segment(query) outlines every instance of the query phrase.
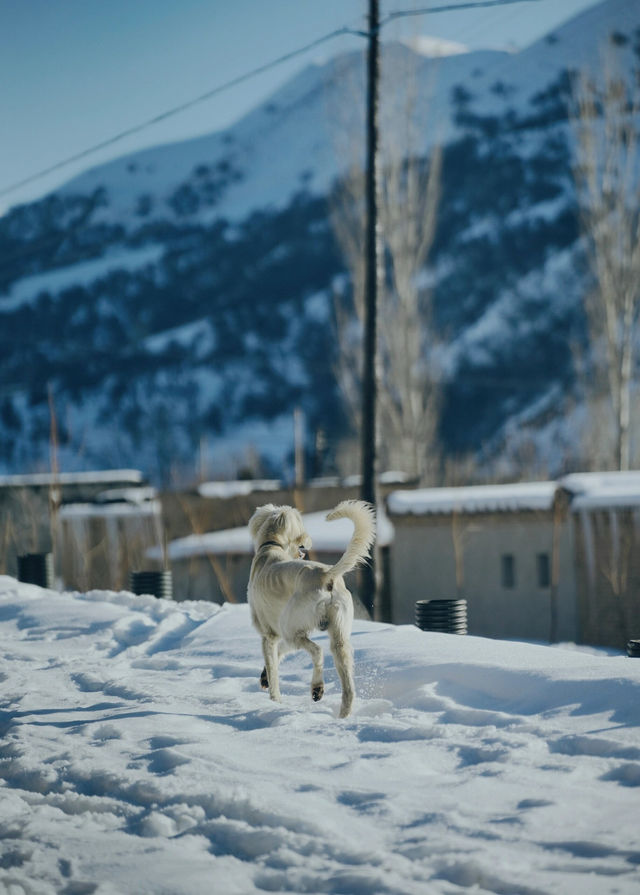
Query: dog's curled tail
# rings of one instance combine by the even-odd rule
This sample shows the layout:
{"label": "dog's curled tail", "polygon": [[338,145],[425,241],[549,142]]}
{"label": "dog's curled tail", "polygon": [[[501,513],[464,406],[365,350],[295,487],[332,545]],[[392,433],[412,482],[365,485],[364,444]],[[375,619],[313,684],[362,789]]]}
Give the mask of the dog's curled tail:
{"label": "dog's curled tail", "polygon": [[339,561],[326,572],[325,581],[329,587],[336,577],[344,575],[366,560],[370,554],[370,550],[375,538],[375,512],[373,506],[367,502],[356,500],[346,500],[337,505],[325,518],[329,521],[344,518],[350,519],[354,526],[354,532],[345,552]]}

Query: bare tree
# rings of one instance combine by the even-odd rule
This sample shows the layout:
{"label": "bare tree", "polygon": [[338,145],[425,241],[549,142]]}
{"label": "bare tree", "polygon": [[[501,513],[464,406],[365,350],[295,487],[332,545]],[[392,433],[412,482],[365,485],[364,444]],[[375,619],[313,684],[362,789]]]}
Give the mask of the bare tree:
{"label": "bare tree", "polygon": [[349,271],[349,283],[334,289],[334,307],[338,348],[335,367],[336,378],[354,430],[359,431],[361,418],[361,386],[362,336],[364,324],[365,266],[364,172],[360,164],[352,161],[332,199],[332,223]]}
{"label": "bare tree", "polygon": [[381,311],[381,344],[383,386],[380,396],[381,430],[390,434],[386,442],[387,464],[392,467],[399,466],[423,481],[429,478],[435,460],[440,397],[439,378],[436,367],[438,339],[435,329],[430,289],[420,289],[418,278],[426,263],[435,234],[442,156],[440,147],[434,147],[428,166],[417,155],[418,141],[413,110],[416,96],[408,98],[405,119],[404,139],[398,140],[399,131],[390,125],[383,160],[381,215],[383,232],[389,260],[387,281]]}
{"label": "bare tree", "polygon": [[[437,427],[439,407],[439,378],[436,368],[438,341],[434,328],[430,291],[419,281],[434,239],[441,168],[441,148],[434,148],[428,161],[422,152],[415,111],[418,98],[416,74],[403,71],[394,82],[394,89],[403,84],[404,99],[386,107],[381,126],[381,178],[379,212],[386,258],[385,282],[380,304],[379,351],[380,360],[379,405],[381,440],[381,462],[388,467],[400,468],[423,481],[428,479],[437,455]],[[350,303],[343,294],[336,295],[336,326],[339,351],[336,375],[355,428],[359,428],[360,414],[361,363],[365,264],[364,175],[356,139],[352,139],[350,165],[334,198],[332,214],[335,231],[350,273]]]}
{"label": "bare tree", "polygon": [[602,403],[598,395],[606,394],[615,433],[611,464],[621,470],[629,469],[631,457],[631,416],[633,381],[636,363],[636,330],[640,308],[640,137],[638,131],[640,116],[640,101],[637,76],[626,80],[617,68],[611,52],[606,55],[601,79],[584,74],[575,80],[573,122],[576,139],[576,156],[575,169],[581,221],[595,286],[585,299],[594,372],[590,384],[590,397],[593,404]]}

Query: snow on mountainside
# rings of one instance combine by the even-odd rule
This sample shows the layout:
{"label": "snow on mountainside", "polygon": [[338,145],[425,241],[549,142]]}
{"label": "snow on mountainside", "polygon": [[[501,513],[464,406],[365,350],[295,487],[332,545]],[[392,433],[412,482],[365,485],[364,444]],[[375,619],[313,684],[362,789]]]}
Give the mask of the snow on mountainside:
{"label": "snow on mountainside", "polygon": [[[142,196],[148,195],[172,208],[177,190],[189,182],[204,160],[219,175],[211,177],[211,193],[217,195],[204,219],[224,217],[239,221],[253,210],[269,206],[284,207],[302,186],[325,195],[341,168],[341,159],[336,149],[336,126],[328,116],[354,98],[344,93],[344,83],[364,88],[363,53],[353,53],[321,65],[311,65],[273,94],[271,99],[222,133],[142,151],[93,169],[69,182],[59,194],[88,194],[101,187],[109,192],[109,206],[98,217],[114,220],[120,218],[124,227],[133,219]],[[502,92],[493,88],[501,81],[515,105],[525,105],[543,84],[553,82],[568,65],[578,70],[598,60],[603,40],[611,26],[640,25],[640,15],[627,0],[613,0],[599,4],[525,50],[515,54],[498,51],[484,51],[440,57],[418,57],[414,62],[417,78],[429,100],[419,110],[424,136],[423,150],[428,150],[435,139],[451,141],[458,130],[452,119],[451,92],[458,84],[466,85],[477,98],[476,114],[497,114],[503,109]],[[405,47],[387,44],[384,51],[383,71],[393,83],[395,70],[406,71]],[[383,107],[398,103],[398,92],[382,90]],[[364,120],[362,104],[354,104],[347,117]],[[435,119],[436,128],[425,125]]]}
{"label": "snow on mountainside", "polygon": [[[91,170],[71,181],[60,191],[61,195],[89,194],[98,189],[107,190],[109,203],[97,213],[100,220],[120,221],[126,226],[134,226],[141,197],[152,196],[156,214],[181,214],[180,193],[186,198],[189,186],[205,196],[186,213],[207,221],[223,217],[239,222],[252,211],[267,207],[284,208],[302,187],[324,195],[340,172],[341,161],[337,144],[341,123],[333,123],[330,116],[347,102],[353,105],[344,116],[351,121],[354,132],[362,127],[363,111],[344,85],[359,93],[364,89],[364,58],[362,53],[352,53],[322,65],[311,65],[274,94],[269,101],[247,115],[225,132],[139,152]],[[437,97],[439,129],[442,125],[442,115],[449,116],[449,93],[452,85],[467,79],[480,60],[502,58],[502,53],[477,53],[470,57],[444,58],[438,62]],[[396,45],[385,48],[385,62],[392,62],[414,54]],[[434,60],[418,60],[416,64],[430,70],[434,67]],[[200,189],[199,178],[206,188]]]}
{"label": "snow on mountainside", "polygon": [[[333,374],[332,303],[335,284],[345,282],[345,264],[330,225],[328,200],[345,163],[345,129],[363,133],[364,55],[353,52],[305,69],[227,131],[130,155],[90,170],[39,202],[14,208],[0,220],[0,327],[4,356],[0,411],[0,466],[9,471],[41,463],[48,455],[48,385],[52,384],[65,465],[141,462],[152,477],[166,476],[173,465],[191,462],[204,436],[214,437],[218,458],[225,446],[252,442],[279,470],[292,441],[290,412],[297,403],[305,407],[309,434],[321,427],[333,442],[346,431]],[[394,43],[383,50],[382,122],[393,128],[393,112],[402,106],[408,71],[419,87],[415,114],[425,156],[437,139],[445,145],[438,233],[431,257],[436,319],[448,342],[441,436],[447,450],[497,450],[513,422],[536,422],[558,408],[558,395],[571,387],[573,373],[569,347],[583,327],[579,303],[586,284],[581,266],[566,114],[566,71],[598,62],[601,45],[612,40],[626,70],[640,57],[640,4],[606,0],[518,54],[489,51],[433,59]]]}

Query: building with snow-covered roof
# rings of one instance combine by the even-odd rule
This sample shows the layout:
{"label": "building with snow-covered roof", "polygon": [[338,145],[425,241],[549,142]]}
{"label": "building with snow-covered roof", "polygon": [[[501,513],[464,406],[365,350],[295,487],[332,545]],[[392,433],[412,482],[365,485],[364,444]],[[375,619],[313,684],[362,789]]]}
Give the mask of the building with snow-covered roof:
{"label": "building with snow-covered roof", "polygon": [[[640,534],[640,473],[591,473],[570,475],[560,480],[466,487],[392,490],[386,500],[387,516],[380,515],[381,565],[389,610],[381,616],[396,623],[413,623],[416,600],[464,597],[467,601],[469,633],[483,636],[544,641],[557,640],[623,647],[627,638],[640,635],[640,552],[636,548]],[[177,599],[244,600],[253,550],[246,525],[252,510],[248,504],[238,517],[246,521],[238,527],[172,539],[168,555],[174,574],[174,592]],[[304,518],[313,540],[317,558],[330,564],[339,556],[351,535],[348,520],[326,523],[325,512],[309,512]],[[270,498],[276,503],[288,496],[279,491]],[[304,493],[309,503],[314,491]],[[355,575],[349,584],[356,589]]]}
{"label": "building with snow-covered roof", "polygon": [[396,532],[391,559],[392,621],[412,622],[416,600],[465,597],[468,604],[468,632],[485,636],[541,640],[564,640],[622,648],[627,640],[640,634],[640,471],[622,472],[574,473],[553,482],[394,491],[387,498],[387,508]]}
{"label": "building with snow-covered roof", "polygon": [[[55,539],[51,536],[55,530],[60,507],[72,503],[89,504],[96,500],[112,501],[116,499],[123,501],[125,494],[144,494],[142,472],[134,469],[110,469],[91,471],[5,475],[0,476],[0,569],[10,574],[17,574],[17,555],[52,551]],[[58,554],[55,559],[56,571],[60,568],[61,558]],[[99,586],[103,578],[94,585]],[[56,552],[60,553],[59,543]]]}
{"label": "building with snow-covered roof", "polygon": [[391,562],[391,620],[396,623],[412,623],[416,604],[417,600],[466,598],[469,633],[483,636],[537,640],[575,640],[577,633],[571,526],[556,513],[556,484],[550,481],[513,484],[395,491],[387,497],[387,510],[395,530]]}

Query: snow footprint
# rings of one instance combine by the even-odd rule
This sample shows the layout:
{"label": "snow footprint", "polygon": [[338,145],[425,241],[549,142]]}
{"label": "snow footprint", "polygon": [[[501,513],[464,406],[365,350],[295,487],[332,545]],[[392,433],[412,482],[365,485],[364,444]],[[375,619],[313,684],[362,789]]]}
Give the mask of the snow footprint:
{"label": "snow footprint", "polygon": [[115,644],[109,654],[111,658],[116,656],[125,650],[142,644],[148,641],[157,627],[157,625],[144,616],[135,616],[132,618],[127,618],[117,622],[112,630],[113,637]]}
{"label": "snow footprint", "polygon": [[586,756],[604,758],[619,758],[633,761],[640,760],[640,748],[633,746],[624,746],[608,739],[584,735],[572,735],[562,737],[549,743],[549,752],[573,756]]}
{"label": "snow footprint", "polygon": [[377,724],[365,724],[358,731],[357,735],[360,742],[393,743],[421,740],[430,740],[436,738],[439,734],[435,727],[422,725],[389,723],[381,722]]}
{"label": "snow footprint", "polygon": [[78,689],[82,692],[100,692],[106,695],[129,701],[139,702],[149,700],[149,695],[135,690],[125,683],[111,680],[107,680],[89,672],[79,672],[71,675],[72,680]]}
{"label": "snow footprint", "polygon": [[147,767],[150,772],[158,776],[165,776],[174,772],[178,767],[190,763],[190,759],[176,751],[175,746],[185,745],[190,741],[169,736],[154,736],[148,741],[151,751],[139,757],[147,763]]}
{"label": "snow footprint", "polygon": [[604,774],[600,779],[606,781],[612,781],[627,787],[640,787],[640,763],[624,763]]}
{"label": "snow footprint", "polygon": [[203,623],[181,613],[175,612],[165,616],[157,626],[157,632],[145,651],[149,657],[159,652],[170,651],[180,647],[184,638]]}
{"label": "snow footprint", "polygon": [[379,805],[385,801],[385,794],[381,792],[346,790],[337,796],[337,801],[341,804],[364,813],[370,813],[378,809]]}

